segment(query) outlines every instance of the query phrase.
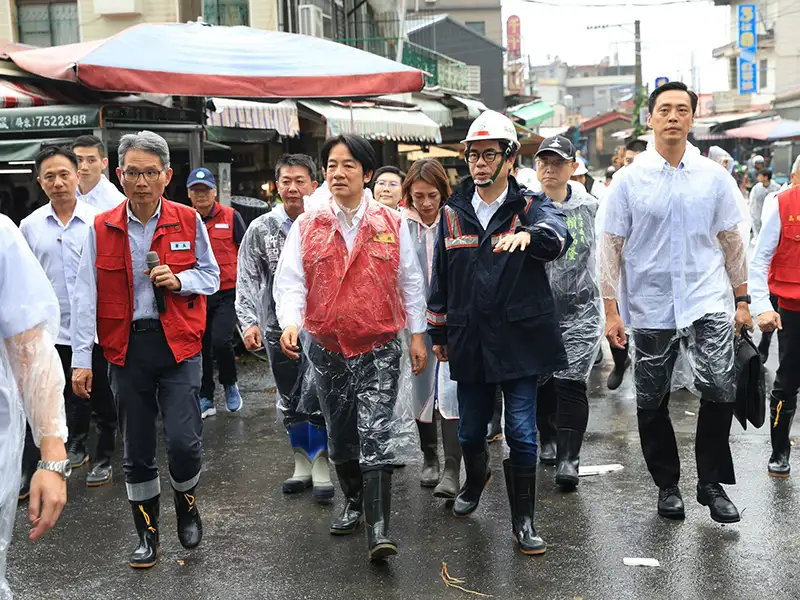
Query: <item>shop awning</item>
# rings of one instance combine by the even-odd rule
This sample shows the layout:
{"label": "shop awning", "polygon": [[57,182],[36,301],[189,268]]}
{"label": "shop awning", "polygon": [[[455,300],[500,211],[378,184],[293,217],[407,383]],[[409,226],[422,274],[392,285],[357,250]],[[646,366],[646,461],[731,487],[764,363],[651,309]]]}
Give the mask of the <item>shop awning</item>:
{"label": "shop awning", "polygon": [[372,140],[410,141],[440,143],[442,138],[439,125],[427,116],[419,109],[407,109],[383,105],[372,102],[345,102],[331,101],[327,102],[303,100],[298,103],[323,119],[326,126],[328,137],[348,133],[356,134]]}
{"label": "shop awning", "polygon": [[747,138],[759,140],[774,140],[800,137],[800,122],[779,117],[770,119],[757,121],[746,124],[744,126],[726,131],[727,138]]}
{"label": "shop awning", "polygon": [[489,108],[479,100],[455,96],[451,98],[466,108],[468,119],[474,119],[481,115],[480,114]]}
{"label": "shop awning", "polygon": [[522,105],[513,109],[508,112],[509,116],[522,122],[527,127],[533,127],[553,116],[554,112],[554,107],[547,103],[541,101],[528,104]]}
{"label": "shop awning", "polygon": [[401,103],[416,106],[427,116],[441,127],[452,127],[453,123],[453,117],[452,110],[448,107],[435,99],[415,94],[394,94],[381,96],[377,99]]}
{"label": "shop awning", "polygon": [[65,146],[70,144],[75,138],[47,138],[43,139],[28,139],[6,140],[0,140],[0,162],[29,162],[34,160],[39,153],[44,147],[53,145],[60,146]]}
{"label": "shop awning", "polygon": [[212,101],[217,111],[207,110],[208,125],[217,127],[250,129],[273,130],[286,137],[296,137],[299,133],[299,123],[296,103],[291,100],[286,100],[273,104],[243,100],[214,97]]}
{"label": "shop awning", "polygon": [[35,86],[15,82],[7,80],[0,80],[0,108],[10,108],[40,106],[52,104],[56,104],[57,100]]}

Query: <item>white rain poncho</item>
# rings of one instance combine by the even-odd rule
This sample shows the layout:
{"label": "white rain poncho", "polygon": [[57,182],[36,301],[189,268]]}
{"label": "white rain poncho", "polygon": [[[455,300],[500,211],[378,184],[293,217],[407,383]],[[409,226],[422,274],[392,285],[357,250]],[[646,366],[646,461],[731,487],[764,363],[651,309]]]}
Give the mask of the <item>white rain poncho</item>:
{"label": "white rain poncho", "polygon": [[26,413],[37,445],[42,437],[59,437],[66,442],[67,432],[63,398],[64,374],[54,345],[59,329],[60,317],[58,300],[44,272],[15,225],[5,215],[0,215],[0,336],[4,342],[0,346],[0,599],[12,598],[5,578],[6,556],[12,533],[18,498]]}
{"label": "white rain poncho", "polygon": [[569,181],[570,197],[564,202],[555,204],[565,214],[567,227],[573,239],[572,245],[562,257],[547,264],[546,268],[560,321],[561,332],[569,362],[569,368],[554,374],[555,378],[579,381],[584,381],[588,378],[597,355],[604,332],[604,312],[599,290],[596,262],[596,241],[595,222],[598,209],[598,200],[587,192],[584,186],[578,182]]}
{"label": "white rain poncho", "polygon": [[[649,381],[646,387],[654,392],[670,384],[679,346],[689,351],[688,362],[695,385],[706,400],[733,401],[729,387],[733,365],[733,347],[729,333],[733,328],[734,302],[732,288],[747,281],[745,244],[750,227],[746,203],[733,178],[719,165],[701,156],[697,149],[689,144],[680,166],[674,169],[651,147],[630,166],[615,176],[598,227],[603,233],[600,265],[602,297],[618,300],[623,321],[634,330],[637,382]],[[637,400],[643,400],[644,391],[637,383]]]}

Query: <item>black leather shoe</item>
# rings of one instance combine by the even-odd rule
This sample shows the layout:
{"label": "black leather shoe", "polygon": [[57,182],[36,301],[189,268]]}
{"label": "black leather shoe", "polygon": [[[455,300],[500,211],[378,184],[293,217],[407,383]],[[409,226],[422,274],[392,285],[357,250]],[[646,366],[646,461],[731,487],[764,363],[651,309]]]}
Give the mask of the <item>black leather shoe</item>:
{"label": "black leather shoe", "polygon": [[340,513],[333,521],[330,526],[330,533],[334,535],[347,535],[354,532],[362,520],[363,516],[363,480],[360,466],[358,461],[350,461],[335,466],[335,468],[344,497],[344,505]]}
{"label": "black leather shoe", "polygon": [[88,487],[98,487],[103,485],[112,483],[113,475],[113,470],[110,464],[104,463],[95,464],[87,475],[86,482]]}
{"label": "black leather shoe", "polygon": [[698,483],[697,490],[697,500],[701,505],[709,507],[712,520],[721,523],[735,523],[740,521],[740,515],[736,507],[728,497],[721,485],[717,483]]}
{"label": "black leather shoe", "polygon": [[471,514],[477,509],[482,493],[493,477],[488,462],[488,454],[485,450],[476,454],[463,454],[466,476],[466,480],[455,499],[453,507],[454,517],[463,518]]}
{"label": "black leather shoe", "polygon": [[33,473],[23,471],[21,476],[19,492],[19,501],[25,501],[29,499],[30,493],[30,489]]}
{"label": "black leather shoe", "polygon": [[681,520],[685,518],[685,509],[680,490],[677,486],[670,486],[659,489],[658,508],[658,514],[665,518],[677,520]]}
{"label": "black leather shoe", "polygon": [[796,409],[797,399],[785,400],[780,399],[772,392],[770,400],[770,434],[772,450],[768,465],[768,473],[771,477],[786,478],[790,477],[790,456],[791,448],[790,433]]}
{"label": "black leather shoe", "polygon": [[189,549],[196,547],[201,542],[203,535],[203,528],[201,518],[196,503],[196,486],[185,493],[174,490],[174,500],[177,519],[177,530],[180,543],[184,548]]}
{"label": "black leather shoe", "polygon": [[771,341],[773,336],[772,332],[768,333],[762,333],[761,339],[758,345],[758,350],[759,354],[762,364],[766,364],[769,357]]}
{"label": "black leather shoe", "polygon": [[397,554],[397,544],[388,537],[391,506],[391,471],[370,471],[364,474],[364,511],[366,519],[366,535],[370,561],[380,561]]}
{"label": "black leather shoe", "polygon": [[72,441],[68,443],[67,454],[70,461],[72,469],[76,469],[81,467],[87,463],[89,459],[89,457],[84,444],[80,442]]}
{"label": "black leather shoe", "polygon": [[575,489],[579,483],[579,473],[580,451],[583,439],[583,432],[569,429],[559,429],[557,432],[557,469],[555,479],[556,484],[564,491],[571,491]]}
{"label": "black leather shoe", "polygon": [[143,502],[130,502],[136,529],[139,538],[139,542],[136,548],[131,554],[129,560],[129,565],[134,568],[150,568],[156,564],[160,550],[158,525],[159,515],[159,496]]}
{"label": "black leather shoe", "polygon": [[528,555],[540,555],[546,553],[547,545],[537,533],[534,525],[535,517],[536,483],[536,467],[520,467],[512,466],[509,459],[504,459],[503,464],[506,484],[512,518],[512,528],[520,553]]}
{"label": "black leather shoe", "polygon": [[620,387],[624,379],[625,372],[632,362],[628,356],[623,363],[619,365],[616,364],[610,373],[607,380],[607,388],[610,390],[615,390]]}

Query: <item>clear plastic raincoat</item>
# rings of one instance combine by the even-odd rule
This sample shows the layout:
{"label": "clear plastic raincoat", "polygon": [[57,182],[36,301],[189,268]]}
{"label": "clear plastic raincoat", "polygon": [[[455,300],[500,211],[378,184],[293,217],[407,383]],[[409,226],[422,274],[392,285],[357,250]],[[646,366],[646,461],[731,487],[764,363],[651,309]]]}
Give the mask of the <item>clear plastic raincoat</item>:
{"label": "clear plastic raincoat", "polygon": [[25,433],[25,415],[27,415],[37,446],[42,437],[59,437],[66,441],[67,433],[63,396],[64,374],[54,345],[60,323],[58,300],[44,272],[15,225],[5,215],[0,215],[0,337],[4,341],[0,346],[0,600],[10,599],[12,595],[5,577],[7,549],[11,540],[19,490],[21,457]]}

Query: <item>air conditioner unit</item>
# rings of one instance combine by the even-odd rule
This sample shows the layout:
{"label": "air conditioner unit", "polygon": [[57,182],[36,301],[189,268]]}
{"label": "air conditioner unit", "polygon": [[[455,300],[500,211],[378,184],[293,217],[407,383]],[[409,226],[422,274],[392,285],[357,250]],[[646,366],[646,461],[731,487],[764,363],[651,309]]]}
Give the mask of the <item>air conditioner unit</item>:
{"label": "air conditioner unit", "polygon": [[121,16],[142,14],[142,0],[94,0],[93,4],[94,14],[102,16]]}
{"label": "air conditioner unit", "polygon": [[320,38],[324,38],[324,15],[322,9],[317,6],[308,4],[298,6],[299,33],[302,34]]}

